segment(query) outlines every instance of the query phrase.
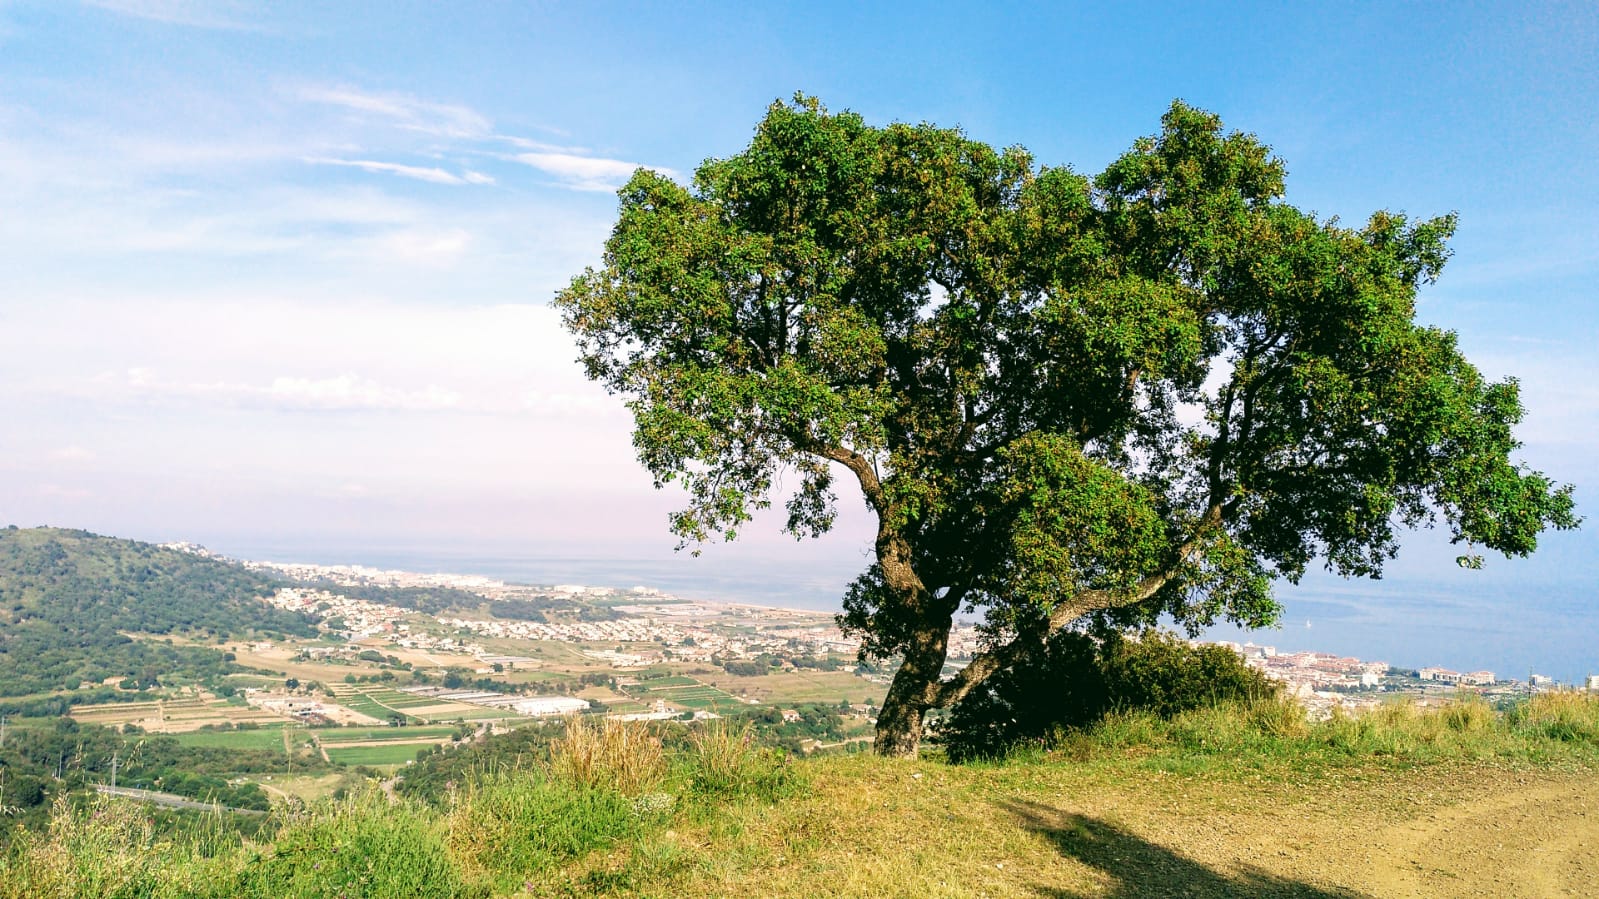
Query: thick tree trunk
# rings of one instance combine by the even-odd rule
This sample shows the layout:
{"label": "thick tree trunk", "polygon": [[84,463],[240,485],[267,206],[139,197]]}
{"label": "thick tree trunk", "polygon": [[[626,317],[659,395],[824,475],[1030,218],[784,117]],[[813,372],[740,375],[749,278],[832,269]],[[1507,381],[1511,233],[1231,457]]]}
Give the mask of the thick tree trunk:
{"label": "thick tree trunk", "polygon": [[941,627],[935,624],[919,629],[905,651],[903,663],[893,679],[878,716],[874,749],[877,754],[890,757],[915,758],[918,752],[923,732],[925,713],[931,707],[947,654],[949,626],[947,622]]}

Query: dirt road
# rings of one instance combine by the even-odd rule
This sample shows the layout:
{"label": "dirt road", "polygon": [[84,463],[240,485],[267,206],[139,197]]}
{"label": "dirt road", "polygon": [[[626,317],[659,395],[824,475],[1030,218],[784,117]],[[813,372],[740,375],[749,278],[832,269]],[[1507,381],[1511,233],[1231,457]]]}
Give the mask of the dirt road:
{"label": "dirt road", "polygon": [[1599,896],[1599,779],[1583,778],[1516,788],[1441,808],[1416,820],[1386,828],[1374,837],[1385,857],[1368,872],[1370,893],[1382,897],[1547,896]]}

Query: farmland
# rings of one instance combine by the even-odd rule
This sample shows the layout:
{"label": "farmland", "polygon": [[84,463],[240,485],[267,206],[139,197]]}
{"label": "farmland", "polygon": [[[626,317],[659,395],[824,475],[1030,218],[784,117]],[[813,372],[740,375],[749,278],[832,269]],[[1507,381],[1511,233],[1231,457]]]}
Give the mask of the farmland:
{"label": "farmland", "polygon": [[450,701],[432,697],[418,695],[383,686],[336,684],[332,688],[337,704],[382,722],[398,714],[408,722],[422,723],[463,720],[472,721],[493,720],[518,717],[515,712],[471,703]]}
{"label": "farmland", "polygon": [[283,718],[271,712],[220,699],[194,696],[180,696],[175,698],[151,701],[78,706],[72,710],[71,716],[80,723],[113,726],[133,725],[151,733],[180,733],[197,730],[206,725],[233,724],[282,724]]}

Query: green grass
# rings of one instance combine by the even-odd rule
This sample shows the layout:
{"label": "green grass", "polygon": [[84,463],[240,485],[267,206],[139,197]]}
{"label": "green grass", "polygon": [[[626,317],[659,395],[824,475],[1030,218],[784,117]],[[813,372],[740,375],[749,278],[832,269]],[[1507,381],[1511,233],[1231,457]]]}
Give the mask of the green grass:
{"label": "green grass", "polygon": [[[194,731],[172,735],[181,744],[187,746],[233,749],[260,749],[283,752],[283,726],[277,725],[253,729],[222,731]],[[290,738],[294,743],[306,739],[308,732],[302,729],[292,729]]]}
{"label": "green grass", "polygon": [[453,736],[456,732],[456,727],[439,725],[435,726],[420,726],[365,728],[320,729],[315,732],[323,745],[330,748],[339,743],[376,741],[408,741],[415,742],[420,738],[437,738]]}
{"label": "green grass", "polygon": [[[205,830],[160,836],[137,806],[112,800],[58,804],[50,831],[21,835],[0,859],[0,899],[52,896],[245,897],[599,895],[685,896],[1290,895],[1410,894],[1370,881],[1332,879],[1325,846],[1359,843],[1372,859],[1435,815],[1472,812],[1472,799],[1515,801],[1552,785],[1555,806],[1592,787],[1599,769],[1599,697],[1545,696],[1504,713],[1470,702],[1428,712],[1399,707],[1312,724],[1292,706],[1263,703],[1205,709],[1168,719],[1125,713],[998,761],[954,766],[931,756],[913,762],[841,756],[794,763],[757,746],[746,731],[720,726],[698,728],[677,751],[665,748],[653,727],[575,718],[549,762],[467,776],[437,806],[368,792],[284,814],[271,841],[245,842]],[[351,763],[395,766],[413,758],[419,743],[329,749]],[[1477,832],[1473,824],[1450,834],[1445,844]]]}
{"label": "green grass", "polygon": [[668,687],[679,686],[697,686],[701,683],[694,678],[678,675],[665,676],[642,679],[638,685],[629,689],[650,690],[656,690]]}
{"label": "green grass", "polygon": [[414,742],[389,744],[377,746],[340,747],[334,746],[324,747],[329,759],[336,763],[354,766],[359,765],[378,767],[400,765],[415,759],[419,750],[437,744],[431,743]]}

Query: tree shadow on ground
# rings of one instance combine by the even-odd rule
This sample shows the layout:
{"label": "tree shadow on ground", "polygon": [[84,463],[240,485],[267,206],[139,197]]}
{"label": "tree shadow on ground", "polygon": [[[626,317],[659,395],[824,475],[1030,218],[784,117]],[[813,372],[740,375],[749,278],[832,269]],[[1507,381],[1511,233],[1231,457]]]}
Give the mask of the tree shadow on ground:
{"label": "tree shadow on ground", "polygon": [[1251,867],[1236,875],[1220,873],[1163,846],[1157,845],[1102,820],[1061,811],[1043,804],[1020,801],[1001,803],[1025,828],[1045,837],[1063,855],[1106,873],[1112,881],[1107,893],[1081,893],[1044,885],[1034,886],[1037,895],[1065,899],[1095,895],[1129,899],[1133,897],[1295,897],[1299,899],[1361,899],[1367,894],[1341,889],[1331,890],[1294,881]]}

